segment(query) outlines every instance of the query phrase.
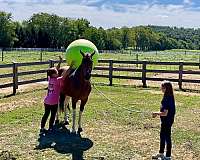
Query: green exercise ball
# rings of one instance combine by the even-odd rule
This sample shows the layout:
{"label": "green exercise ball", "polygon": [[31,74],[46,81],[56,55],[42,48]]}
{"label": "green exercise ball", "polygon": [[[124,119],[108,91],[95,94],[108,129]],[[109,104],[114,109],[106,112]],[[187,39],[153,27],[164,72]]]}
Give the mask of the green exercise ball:
{"label": "green exercise ball", "polygon": [[95,54],[92,56],[93,64],[93,68],[97,65],[98,61],[98,50],[94,44],[90,41],[85,39],[79,39],[74,41],[67,47],[66,52],[66,60],[68,65],[70,66],[73,60],[74,62],[74,68],[78,68],[80,65],[82,61],[83,56],[81,55],[80,50],[84,53],[88,52],[92,54],[95,50]]}

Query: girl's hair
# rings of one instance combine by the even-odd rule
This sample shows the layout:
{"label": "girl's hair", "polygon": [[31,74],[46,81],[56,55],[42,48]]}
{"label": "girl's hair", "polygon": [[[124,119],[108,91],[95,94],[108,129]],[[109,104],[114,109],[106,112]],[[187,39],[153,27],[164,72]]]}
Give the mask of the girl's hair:
{"label": "girl's hair", "polygon": [[165,88],[164,98],[166,96],[173,96],[174,97],[172,83],[169,81],[164,81],[161,83],[161,87]]}
{"label": "girl's hair", "polygon": [[52,79],[52,75],[57,73],[59,72],[55,69],[57,68],[49,68],[47,71],[47,76],[50,76]]}

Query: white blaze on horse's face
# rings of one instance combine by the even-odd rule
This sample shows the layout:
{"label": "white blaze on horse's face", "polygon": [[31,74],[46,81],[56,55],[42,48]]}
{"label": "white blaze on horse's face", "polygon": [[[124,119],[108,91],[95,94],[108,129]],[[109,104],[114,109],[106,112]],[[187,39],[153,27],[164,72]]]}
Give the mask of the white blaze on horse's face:
{"label": "white blaze on horse's face", "polygon": [[80,49],[80,52],[83,57],[81,66],[82,66],[84,78],[85,80],[89,80],[91,77],[92,68],[93,64],[92,57],[95,53],[95,51],[91,54],[87,52],[85,53],[83,53]]}

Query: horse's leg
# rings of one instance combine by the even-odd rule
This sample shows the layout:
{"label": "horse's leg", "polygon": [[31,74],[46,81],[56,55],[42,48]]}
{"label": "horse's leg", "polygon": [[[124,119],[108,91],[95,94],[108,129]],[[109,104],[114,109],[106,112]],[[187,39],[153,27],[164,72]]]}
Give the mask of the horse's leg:
{"label": "horse's leg", "polygon": [[80,134],[80,132],[84,131],[83,130],[81,125],[81,121],[83,110],[84,112],[84,107],[87,101],[87,99],[85,100],[81,100],[80,109],[79,114],[78,127],[78,134]]}
{"label": "horse's leg", "polygon": [[56,122],[58,125],[59,121],[59,115],[61,112],[62,110],[63,112],[64,107],[65,95],[62,93],[60,93],[60,96],[59,103],[56,116],[55,120],[55,124]]}
{"label": "horse's leg", "polygon": [[58,105],[58,107],[55,120],[55,124],[58,124],[59,122],[59,109],[60,111],[59,107]]}
{"label": "horse's leg", "polygon": [[77,100],[73,98],[72,99],[72,107],[73,111],[72,116],[72,133],[75,133],[76,132],[75,127],[76,111],[76,106]]}
{"label": "horse's leg", "polygon": [[65,94],[61,93],[60,93],[59,106],[60,111],[64,111],[64,108],[65,96],[66,98]]}
{"label": "horse's leg", "polygon": [[69,125],[69,114],[68,109],[69,111],[69,105],[70,97],[68,96],[67,95],[65,99],[64,110],[64,115],[65,113],[64,118],[64,123],[65,125]]}

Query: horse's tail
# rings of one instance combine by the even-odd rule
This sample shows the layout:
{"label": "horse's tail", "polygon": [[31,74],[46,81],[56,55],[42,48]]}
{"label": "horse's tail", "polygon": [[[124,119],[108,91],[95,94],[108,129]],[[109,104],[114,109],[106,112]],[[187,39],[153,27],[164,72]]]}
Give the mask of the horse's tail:
{"label": "horse's tail", "polygon": [[63,113],[64,109],[65,95],[62,93],[60,93],[59,106],[60,111],[62,111]]}
{"label": "horse's tail", "polygon": [[[69,97],[66,97],[65,94],[62,93],[60,93],[59,107],[60,111],[64,112],[64,108],[65,108],[65,98],[67,102],[67,108],[70,111],[70,107],[69,107]],[[67,98],[67,99],[66,99]]]}

